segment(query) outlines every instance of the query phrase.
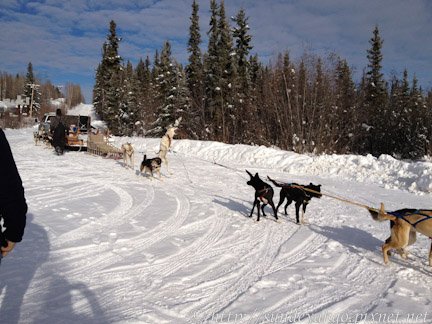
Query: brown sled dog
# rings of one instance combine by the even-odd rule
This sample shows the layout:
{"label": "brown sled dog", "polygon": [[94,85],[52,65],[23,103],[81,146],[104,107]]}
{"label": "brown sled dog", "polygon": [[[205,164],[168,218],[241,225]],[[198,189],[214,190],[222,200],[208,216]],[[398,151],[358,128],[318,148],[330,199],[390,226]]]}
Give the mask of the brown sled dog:
{"label": "brown sled dog", "polygon": [[[396,249],[400,253],[402,257],[406,258],[406,254],[404,248],[410,244],[414,243],[416,239],[415,231],[416,231],[432,238],[432,210],[420,209],[403,209],[390,212],[386,212],[382,203],[380,209],[381,210],[369,210],[370,213],[373,219],[377,221],[382,221],[389,220],[394,223],[391,227],[391,235],[382,246],[383,257],[385,265],[389,262],[388,253],[390,249]],[[429,265],[432,266],[432,243],[429,255]]]}

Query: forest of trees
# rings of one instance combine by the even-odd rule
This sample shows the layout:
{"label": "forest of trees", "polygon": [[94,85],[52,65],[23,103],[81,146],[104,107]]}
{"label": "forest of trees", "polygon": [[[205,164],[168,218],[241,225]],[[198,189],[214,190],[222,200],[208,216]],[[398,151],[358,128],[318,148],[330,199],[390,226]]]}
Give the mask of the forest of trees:
{"label": "forest of trees", "polygon": [[354,82],[352,69],[347,61],[336,54],[323,57],[307,53],[298,58],[290,58],[289,51],[280,53],[275,61],[267,64],[262,63],[257,55],[252,55],[252,39],[245,10],[241,9],[231,22],[227,19],[223,1],[210,0],[211,17],[209,22],[207,51],[202,52],[201,32],[199,26],[199,7],[197,1],[193,1],[188,44],[189,61],[184,67],[172,56],[170,43],[166,41],[161,49],[156,51],[153,58],[140,59],[135,67],[119,55],[120,38],[116,35],[116,23],[111,20],[107,37],[102,49],[102,59],[96,71],[93,101],[96,111],[115,135],[138,135],[161,136],[169,125],[179,124],[180,136],[186,138],[271,146],[275,146],[300,153],[319,153],[389,154],[399,158],[418,159],[432,154],[432,91],[425,92],[419,85],[415,75],[410,77],[406,69],[400,76],[395,74],[387,81],[382,74],[382,49],[383,43],[378,26],[374,28],[369,42],[371,47],[365,50],[369,64],[365,68],[360,82]]}
{"label": "forest of trees", "polygon": [[32,63],[30,62],[27,67],[27,71],[26,75],[22,75],[18,74],[14,75],[0,71],[0,100],[9,99],[15,100],[19,94],[33,99],[33,116],[40,116],[44,113],[52,110],[50,103],[51,99],[65,98],[65,106],[69,108],[85,102],[80,85],[68,83],[62,88],[54,85],[49,80],[43,81],[35,77]]}

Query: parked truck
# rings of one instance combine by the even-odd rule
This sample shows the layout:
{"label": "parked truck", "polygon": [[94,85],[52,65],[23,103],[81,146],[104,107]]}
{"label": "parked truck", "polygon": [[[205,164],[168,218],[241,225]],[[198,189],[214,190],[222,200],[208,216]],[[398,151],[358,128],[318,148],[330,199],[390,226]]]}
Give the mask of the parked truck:
{"label": "parked truck", "polygon": [[[88,134],[91,130],[91,124],[90,126],[91,119],[89,116],[77,115],[64,115],[62,118],[64,123],[67,130],[66,143],[66,148],[76,150],[87,150],[87,142]],[[37,131],[34,133],[36,144],[38,139],[51,142],[52,140],[52,135],[50,131],[51,122],[56,116],[55,112],[48,112],[50,113],[45,113],[43,119],[38,126]]]}

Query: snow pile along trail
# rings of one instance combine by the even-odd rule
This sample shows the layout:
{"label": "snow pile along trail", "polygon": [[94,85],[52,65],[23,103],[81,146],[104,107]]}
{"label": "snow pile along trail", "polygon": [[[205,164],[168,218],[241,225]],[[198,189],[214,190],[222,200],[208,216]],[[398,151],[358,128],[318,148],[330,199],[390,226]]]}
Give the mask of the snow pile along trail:
{"label": "snow pile along trail", "polygon": [[[260,222],[256,222],[256,213],[249,219],[254,192],[247,184],[246,169],[266,179],[267,175],[279,181],[321,184],[323,192],[334,193],[371,206],[384,202],[389,210],[405,207],[431,207],[431,164],[400,162],[384,156],[380,158],[353,156],[307,156],[268,148],[175,139],[173,151],[168,155],[172,175],[162,168],[163,181],[149,179],[139,174],[139,164],[144,153],[151,158],[158,152],[159,139],[114,138],[113,143],[118,146],[127,141],[135,146],[135,169],[128,168],[120,161],[93,156],[83,152],[68,152],[62,156],[55,156],[51,149],[34,145],[31,130],[6,130],[25,187],[29,208],[29,217],[24,240],[0,265],[0,323],[326,323],[378,322],[391,317],[394,323],[430,323],[432,316],[428,311],[432,303],[430,280],[432,273],[426,261],[430,240],[422,235],[410,249],[408,261],[392,254],[390,266],[383,265],[380,247],[389,234],[388,224],[374,222],[366,210],[325,197],[312,200],[306,212],[307,225],[295,225],[294,206],[289,206],[287,217],[279,210],[280,222],[276,222],[269,208]],[[275,188],[275,203],[279,202],[279,189]]]}

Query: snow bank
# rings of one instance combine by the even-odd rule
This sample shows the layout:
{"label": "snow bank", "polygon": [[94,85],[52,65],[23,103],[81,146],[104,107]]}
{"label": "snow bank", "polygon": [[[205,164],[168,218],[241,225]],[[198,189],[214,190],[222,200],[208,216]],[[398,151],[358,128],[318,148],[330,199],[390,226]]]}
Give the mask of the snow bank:
{"label": "snow bank", "polygon": [[[399,189],[417,193],[432,193],[432,161],[414,162],[400,161],[388,155],[381,155],[378,159],[370,155],[365,156],[353,155],[307,155],[261,146],[254,146],[238,144],[232,145],[210,141],[174,140],[174,150],[179,153],[196,157],[207,161],[240,167],[244,165],[254,166],[258,168],[267,168],[298,175],[311,175],[323,177],[338,177],[351,181],[375,183],[387,189]],[[137,152],[157,152],[159,148],[159,139],[148,139],[124,137],[113,140],[119,145],[127,141],[133,144]],[[80,104],[67,112],[73,114],[91,115],[92,125],[95,126],[99,121],[92,105],[86,104]]]}
{"label": "snow bank", "polygon": [[432,193],[432,162],[408,162],[395,159],[388,155],[381,155],[378,159],[370,155],[365,156],[351,155],[307,155],[259,146],[237,145],[229,145],[217,142],[210,142],[186,140],[175,140],[174,145],[174,150],[180,153],[193,156],[210,161],[233,166],[243,164],[263,168],[270,168],[276,170],[298,175],[313,175],[323,177],[339,177],[351,181],[376,183],[388,189],[400,189],[418,193]]}

